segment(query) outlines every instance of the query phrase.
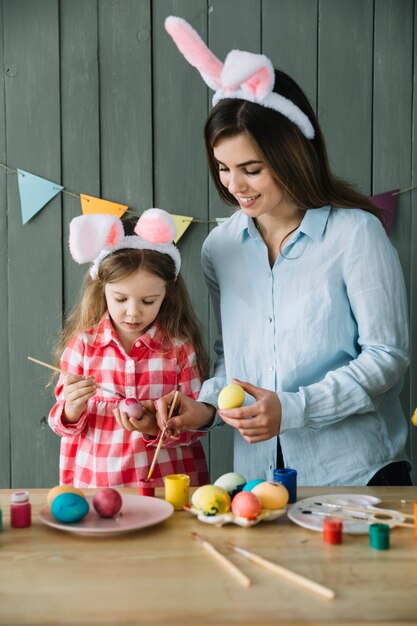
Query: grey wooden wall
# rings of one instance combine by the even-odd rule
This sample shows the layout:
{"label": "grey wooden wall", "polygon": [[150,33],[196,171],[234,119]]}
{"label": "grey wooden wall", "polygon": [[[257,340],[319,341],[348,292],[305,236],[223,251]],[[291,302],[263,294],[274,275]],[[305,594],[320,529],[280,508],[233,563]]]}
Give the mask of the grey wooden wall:
{"label": "grey wooden wall", "polygon": [[[414,0],[143,0],[0,0],[0,161],[63,184],[66,189],[120,202],[140,210],[155,206],[202,220],[191,225],[180,242],[185,277],[197,312],[205,328],[208,346],[212,344],[214,329],[208,298],[199,267],[200,248],[214,218],[228,214],[209,184],[202,139],[202,127],[209,108],[209,94],[196,71],[182,59],[162,27],[164,18],[171,13],[186,18],[208,42],[221,59],[234,47],[267,54],[276,66],[288,71],[304,87],[320,116],[334,169],[368,194],[416,185],[417,141],[416,109],[417,21]],[[0,487],[48,486],[57,483],[59,441],[44,422],[53,400],[51,388],[45,389],[49,373],[26,360],[28,354],[51,362],[54,337],[61,326],[62,314],[73,305],[85,268],[76,267],[67,253],[68,222],[81,212],[79,199],[62,193],[26,225],[22,226],[15,173],[0,169]],[[409,295],[412,342],[412,366],[402,395],[408,416],[417,405],[417,192],[401,194],[392,237],[401,257]],[[230,433],[224,430],[211,435],[205,444],[213,478],[232,468]],[[417,469],[417,428],[410,434],[410,451]]]}

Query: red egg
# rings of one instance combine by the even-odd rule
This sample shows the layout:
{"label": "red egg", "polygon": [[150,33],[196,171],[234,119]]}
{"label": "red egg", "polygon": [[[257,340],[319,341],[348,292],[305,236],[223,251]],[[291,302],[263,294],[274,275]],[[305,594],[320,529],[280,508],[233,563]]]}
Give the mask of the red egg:
{"label": "red egg", "polygon": [[233,499],[231,505],[233,514],[239,517],[245,518],[249,520],[254,520],[259,514],[261,510],[261,501],[256,495],[251,492],[245,492],[243,491],[236,494]]}
{"label": "red egg", "polygon": [[122,506],[122,497],[116,489],[110,488],[103,488],[95,493],[93,500],[93,504],[94,508],[101,517],[106,518],[114,517],[120,510]]}
{"label": "red egg", "polygon": [[143,405],[138,401],[134,398],[128,398],[121,400],[118,406],[119,410],[127,414],[129,418],[141,419],[145,410]]}

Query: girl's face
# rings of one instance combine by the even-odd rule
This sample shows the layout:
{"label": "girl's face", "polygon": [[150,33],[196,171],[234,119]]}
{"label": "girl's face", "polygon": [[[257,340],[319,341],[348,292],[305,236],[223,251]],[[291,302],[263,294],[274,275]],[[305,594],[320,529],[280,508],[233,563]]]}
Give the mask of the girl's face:
{"label": "girl's face", "polygon": [[214,157],[218,164],[220,181],[236,199],[240,207],[245,214],[253,218],[257,218],[263,215],[279,216],[282,212],[293,208],[292,203],[287,201],[284,191],[275,180],[270,169],[266,166],[251,139],[245,133],[231,137],[222,139],[213,149]]}
{"label": "girl's face", "polygon": [[135,340],[146,332],[152,325],[158,314],[166,293],[166,285],[164,280],[152,273],[139,269],[133,274],[119,281],[106,283],[105,292],[107,307],[115,329],[123,345],[129,349]]}

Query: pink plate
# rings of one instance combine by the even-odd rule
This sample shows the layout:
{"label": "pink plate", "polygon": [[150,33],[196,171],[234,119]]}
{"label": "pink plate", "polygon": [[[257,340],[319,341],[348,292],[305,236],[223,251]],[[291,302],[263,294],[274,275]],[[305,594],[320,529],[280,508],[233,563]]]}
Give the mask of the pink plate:
{"label": "pink plate", "polygon": [[171,516],[174,511],[173,506],[164,500],[147,496],[127,494],[122,494],[123,502],[120,513],[114,518],[103,518],[98,515],[92,504],[93,495],[86,498],[90,506],[90,510],[86,517],[77,523],[61,523],[52,516],[48,505],[43,506],[39,514],[40,518],[43,523],[53,528],[87,536],[107,536],[127,533],[158,524]]}

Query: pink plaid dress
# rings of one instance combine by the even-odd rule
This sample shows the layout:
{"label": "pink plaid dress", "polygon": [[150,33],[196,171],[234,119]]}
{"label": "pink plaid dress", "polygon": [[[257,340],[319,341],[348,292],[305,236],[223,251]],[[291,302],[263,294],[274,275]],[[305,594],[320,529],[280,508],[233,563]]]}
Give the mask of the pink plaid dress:
{"label": "pink plaid dress", "polygon": [[[152,326],[147,333],[136,340],[129,354],[124,351],[107,312],[97,326],[71,340],[61,358],[61,370],[83,376],[94,376],[96,382],[128,397],[133,397],[139,400],[158,399],[177,388],[184,394],[195,400],[202,385],[194,348],[190,342],[179,340],[171,341],[164,337],[157,323]],[[118,426],[112,411],[120,401],[117,397],[98,389],[96,394],[88,401],[86,410],[76,424],[63,424],[62,419],[65,402],[63,395],[64,376],[60,375],[55,391],[57,400],[49,415],[49,424],[56,434],[62,437],[60,455],[60,483],[83,487],[114,486],[137,486],[139,481],[146,478],[159,439],[144,437],[140,432],[130,432]],[[184,473],[190,475],[190,483],[195,486],[206,484],[209,480],[204,452],[199,440],[205,433],[183,432],[178,439],[165,435],[153,474],[157,486],[163,486],[162,476],[173,473]]]}

